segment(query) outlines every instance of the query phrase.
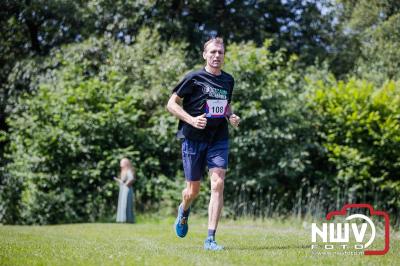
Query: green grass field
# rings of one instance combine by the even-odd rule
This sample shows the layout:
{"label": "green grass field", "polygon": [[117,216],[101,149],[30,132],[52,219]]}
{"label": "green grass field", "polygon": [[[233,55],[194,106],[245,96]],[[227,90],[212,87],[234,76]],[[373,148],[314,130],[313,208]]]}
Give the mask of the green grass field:
{"label": "green grass field", "polygon": [[183,265],[400,265],[399,234],[391,232],[391,250],[384,256],[344,255],[320,255],[312,254],[310,247],[310,234],[309,223],[294,220],[288,221],[277,221],[273,220],[261,221],[244,220],[236,221],[223,220],[217,233],[218,243],[224,245],[226,249],[220,252],[203,251],[202,246],[207,229],[205,218],[191,217],[189,233],[185,239],[180,239],[175,236],[172,227],[173,217],[159,221],[152,219],[145,221],[141,219],[137,225],[107,223],[58,225],[52,226],[0,226],[0,265],[7,265]]}

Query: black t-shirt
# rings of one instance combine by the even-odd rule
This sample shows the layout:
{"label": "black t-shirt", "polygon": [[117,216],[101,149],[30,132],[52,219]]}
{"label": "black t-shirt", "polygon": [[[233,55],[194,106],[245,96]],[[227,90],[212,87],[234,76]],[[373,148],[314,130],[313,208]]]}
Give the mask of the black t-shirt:
{"label": "black t-shirt", "polygon": [[228,104],[230,104],[234,85],[234,80],[232,76],[222,70],[220,75],[215,75],[207,72],[204,68],[200,70],[191,72],[172,90],[180,97],[183,98],[183,109],[190,115],[195,117],[205,113],[207,118],[207,124],[205,129],[198,129],[180,120],[177,134],[178,138],[186,138],[194,140],[211,142],[228,139],[228,126],[225,114]]}

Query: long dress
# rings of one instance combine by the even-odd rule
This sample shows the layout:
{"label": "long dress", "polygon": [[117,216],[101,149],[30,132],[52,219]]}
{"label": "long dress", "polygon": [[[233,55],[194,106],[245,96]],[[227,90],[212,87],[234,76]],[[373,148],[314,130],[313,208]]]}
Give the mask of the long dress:
{"label": "long dress", "polygon": [[[133,206],[134,194],[132,186],[129,186],[129,187],[124,184],[120,183],[117,212],[117,216],[116,220],[117,222],[121,222],[134,223],[135,219],[133,210]],[[126,174],[127,175],[121,176],[121,180],[125,182],[128,182],[134,179],[132,172],[129,169]]]}

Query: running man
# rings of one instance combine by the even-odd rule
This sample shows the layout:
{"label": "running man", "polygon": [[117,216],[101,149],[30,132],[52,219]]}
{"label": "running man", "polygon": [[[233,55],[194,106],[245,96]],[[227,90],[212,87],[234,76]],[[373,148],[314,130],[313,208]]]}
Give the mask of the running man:
{"label": "running man", "polygon": [[207,164],[211,182],[211,196],[208,211],[209,218],[208,223],[208,236],[204,243],[204,249],[209,250],[220,250],[224,248],[216,243],[215,236],[223,203],[224,180],[228,164],[229,140],[227,119],[233,127],[238,127],[240,120],[238,116],[232,113],[230,106],[234,84],[234,80],[232,76],[221,70],[224,60],[225,47],[222,38],[212,38],[204,44],[203,57],[207,65],[202,69],[191,72],[175,87],[167,105],[167,110],[180,119],[177,136],[182,140],[182,152],[183,166],[186,179],[186,187],[182,192],[182,201],[178,208],[178,216],[175,222],[175,229],[178,237],[184,238],[188,231],[188,221],[191,204],[198,194],[200,189],[200,183]]}

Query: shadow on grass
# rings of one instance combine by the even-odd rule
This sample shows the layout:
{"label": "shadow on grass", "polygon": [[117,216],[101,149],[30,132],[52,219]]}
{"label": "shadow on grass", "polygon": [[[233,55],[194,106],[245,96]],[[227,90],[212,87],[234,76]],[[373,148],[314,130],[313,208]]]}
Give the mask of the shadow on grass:
{"label": "shadow on grass", "polygon": [[277,246],[271,246],[267,245],[269,246],[235,246],[237,247],[227,246],[226,245],[225,250],[279,250],[298,249],[305,249],[310,248],[310,245],[295,245]]}

